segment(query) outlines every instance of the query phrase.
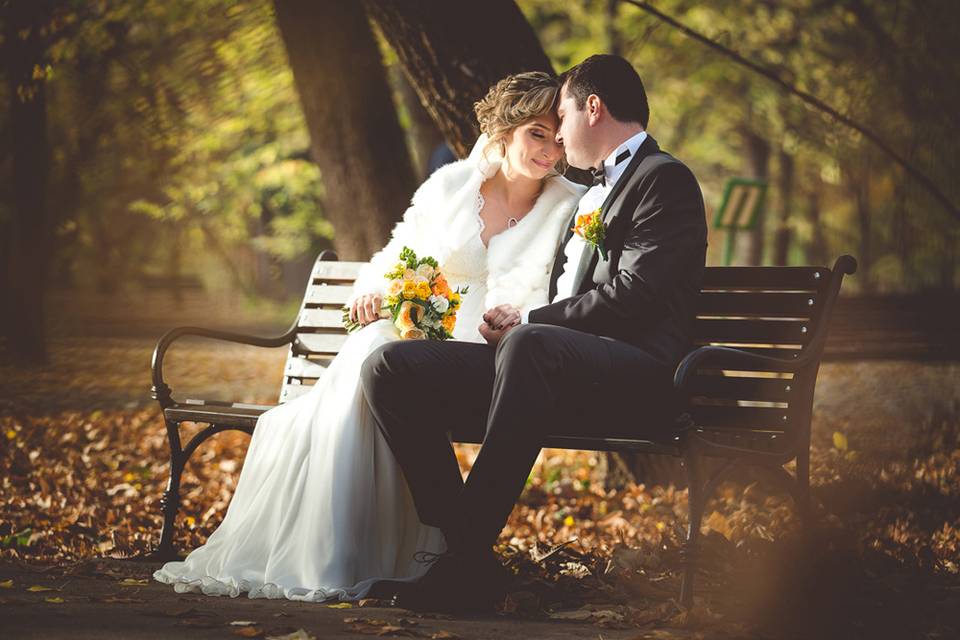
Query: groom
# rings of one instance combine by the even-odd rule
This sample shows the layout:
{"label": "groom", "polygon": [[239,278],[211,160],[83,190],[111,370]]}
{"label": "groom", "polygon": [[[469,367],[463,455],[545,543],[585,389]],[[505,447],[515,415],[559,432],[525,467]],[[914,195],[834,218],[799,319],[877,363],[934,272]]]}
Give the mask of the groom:
{"label": "groom", "polygon": [[[595,55],[564,73],[557,109],[560,125],[557,137],[571,166],[593,170],[594,184],[579,201],[577,215],[599,211],[606,232],[601,249],[569,230],[559,245],[550,279],[550,303],[523,316],[518,309],[505,304],[487,311],[481,331],[489,345],[451,341],[394,341],[373,352],[363,365],[363,388],[372,412],[405,474],[421,522],[442,529],[448,546],[421,579],[398,593],[398,605],[419,610],[458,611],[490,609],[507,580],[491,549],[520,494],[546,435],[617,436],[659,438],[670,437],[673,370],[690,348],[696,301],[705,264],[706,226],[702,196],[696,179],[685,165],[663,151],[646,131],[649,109],[642,81],[629,62],[617,56]],[[465,483],[447,435],[451,430],[455,439],[484,442]]]}

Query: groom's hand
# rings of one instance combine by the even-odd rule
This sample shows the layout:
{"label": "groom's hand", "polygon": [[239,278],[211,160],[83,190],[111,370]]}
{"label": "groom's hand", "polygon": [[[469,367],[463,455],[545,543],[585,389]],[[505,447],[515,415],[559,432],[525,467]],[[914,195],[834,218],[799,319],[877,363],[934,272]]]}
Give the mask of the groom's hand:
{"label": "groom's hand", "polygon": [[505,304],[494,307],[483,315],[484,324],[479,325],[478,330],[482,337],[491,345],[495,346],[507,331],[520,324],[521,317],[519,309],[513,305]]}

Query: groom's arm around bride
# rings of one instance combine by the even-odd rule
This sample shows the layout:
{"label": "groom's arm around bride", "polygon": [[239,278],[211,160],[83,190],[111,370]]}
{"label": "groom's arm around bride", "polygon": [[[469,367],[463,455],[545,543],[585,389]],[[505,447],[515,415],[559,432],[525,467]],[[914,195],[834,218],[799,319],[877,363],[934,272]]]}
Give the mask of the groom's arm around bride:
{"label": "groom's arm around bride", "polygon": [[[642,81],[627,61],[615,56],[594,56],[564,74],[558,107],[559,136],[570,165],[593,169],[598,181],[582,198],[577,214],[599,211],[605,230],[602,250],[570,232],[560,245],[550,279],[550,304],[533,310],[522,324],[518,310],[504,305],[489,311],[484,335],[494,346],[463,343],[394,342],[373,353],[364,366],[364,393],[377,422],[402,467],[422,522],[442,528],[453,555],[436,564],[410,594],[407,604],[435,603],[433,608],[454,608],[466,599],[488,597],[495,586],[487,558],[523,487],[546,434],[655,437],[670,423],[673,369],[690,347],[695,304],[705,263],[706,227],[702,196],[694,176],[682,163],[662,151],[646,131],[648,108]],[[484,443],[464,484],[446,431]],[[427,418],[412,397],[427,389],[434,407]],[[456,573],[476,573],[474,587],[459,587],[452,582]]]}

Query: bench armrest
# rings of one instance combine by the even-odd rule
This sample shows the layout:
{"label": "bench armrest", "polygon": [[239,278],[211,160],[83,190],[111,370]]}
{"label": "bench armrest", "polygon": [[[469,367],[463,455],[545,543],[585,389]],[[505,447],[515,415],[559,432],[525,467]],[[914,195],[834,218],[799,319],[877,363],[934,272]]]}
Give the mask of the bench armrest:
{"label": "bench armrest", "polygon": [[283,335],[272,337],[264,337],[191,326],[177,327],[166,332],[159,340],[152,355],[152,397],[160,402],[160,406],[164,409],[174,404],[170,388],[163,379],[162,366],[166,351],[173,342],[181,337],[189,335],[242,344],[252,346],[273,348],[292,343],[295,338],[297,325],[295,320],[293,324]]}
{"label": "bench armrest", "polygon": [[700,366],[712,365],[728,369],[737,369],[744,366],[762,365],[778,371],[795,372],[807,364],[814,357],[814,353],[808,352],[797,358],[791,359],[780,358],[749,352],[736,348],[710,345],[702,346],[687,354],[677,367],[674,377],[674,388],[682,393]]}

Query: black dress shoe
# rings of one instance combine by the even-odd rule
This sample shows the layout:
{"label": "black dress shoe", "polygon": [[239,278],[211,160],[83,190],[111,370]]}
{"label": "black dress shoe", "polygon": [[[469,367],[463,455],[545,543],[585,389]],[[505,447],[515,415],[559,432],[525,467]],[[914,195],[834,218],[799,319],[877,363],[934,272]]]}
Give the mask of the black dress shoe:
{"label": "black dress shoe", "polygon": [[496,602],[503,598],[509,573],[491,551],[472,553],[456,553],[432,554],[430,569],[418,581],[402,587],[394,601],[397,606],[419,612],[462,613],[491,612]]}
{"label": "black dress shoe", "polygon": [[364,597],[365,598],[389,601],[393,599],[402,589],[409,585],[410,582],[386,579],[375,581],[367,593]]}

